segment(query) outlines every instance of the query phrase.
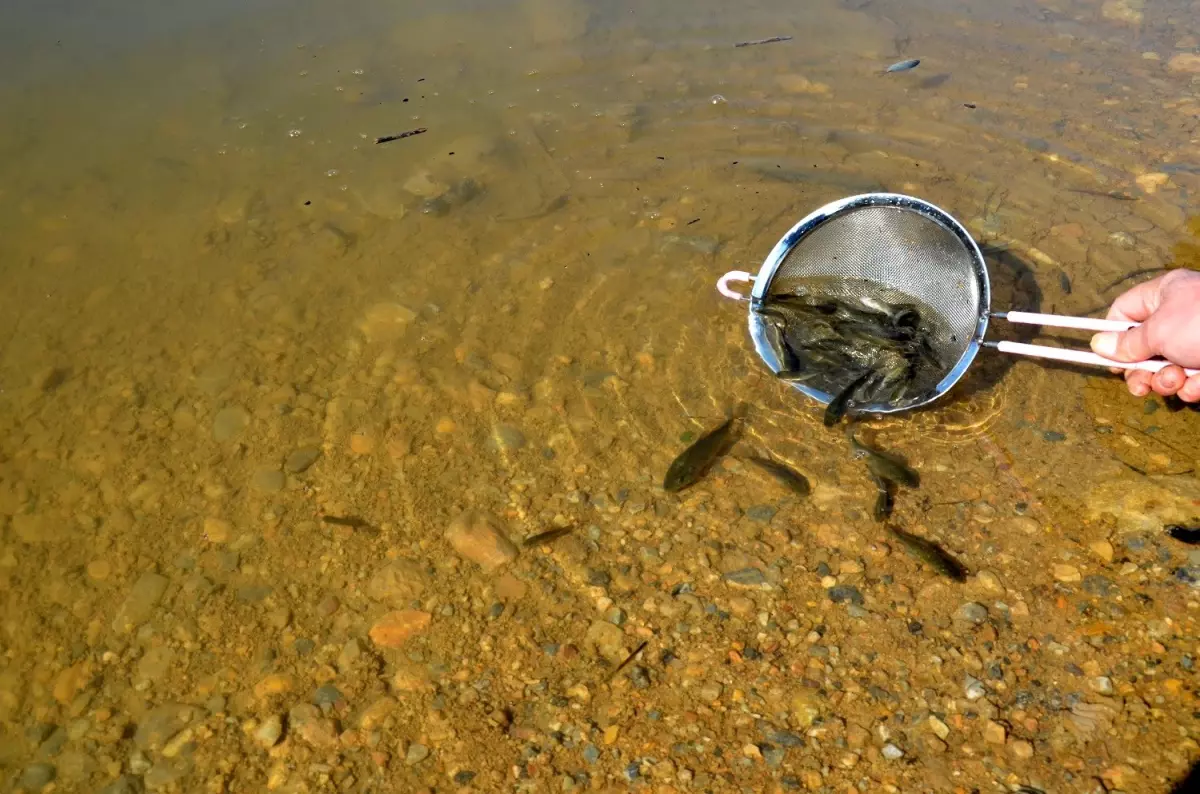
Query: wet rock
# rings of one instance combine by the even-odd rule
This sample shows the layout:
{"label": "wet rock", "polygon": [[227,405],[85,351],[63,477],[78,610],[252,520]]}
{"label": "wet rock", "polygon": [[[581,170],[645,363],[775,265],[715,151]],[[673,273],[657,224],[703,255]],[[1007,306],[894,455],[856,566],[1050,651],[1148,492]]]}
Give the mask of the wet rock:
{"label": "wet rock", "polygon": [[141,575],[131,589],[126,598],[119,607],[112,623],[112,629],[118,633],[128,633],[149,619],[165,593],[169,582],[168,578],[156,573],[148,572]]}
{"label": "wet rock", "polygon": [[777,508],[771,505],[764,504],[752,506],[746,510],[746,516],[751,520],[762,523],[768,523],[773,519],[777,512]]}
{"label": "wet rock", "polygon": [[351,638],[343,646],[339,654],[335,665],[340,673],[347,674],[353,670],[362,655],[362,650],[357,639]]}
{"label": "wet rock", "polygon": [[483,511],[467,511],[454,519],[445,532],[445,537],[457,553],[480,566],[486,572],[490,572],[510,562],[517,557],[518,551],[503,529],[499,519]]}
{"label": "wet rock", "polygon": [[1188,477],[1152,477],[1140,477],[1137,488],[1106,479],[1097,483],[1089,493],[1081,495],[1080,499],[1090,520],[1102,520],[1106,515],[1116,520],[1116,530],[1121,533],[1159,533],[1166,524],[1185,524],[1195,516],[1195,505],[1200,503],[1200,479]]}
{"label": "wet rock", "polygon": [[1108,695],[1113,693],[1113,687],[1111,679],[1106,676],[1096,676],[1089,679],[1089,687],[1099,694]]}
{"label": "wet rock", "polygon": [[1087,593],[1099,597],[1107,597],[1117,590],[1116,586],[1111,579],[1103,575],[1097,574],[1092,574],[1083,579],[1082,584],[1082,589]]}
{"label": "wet rock", "polygon": [[860,592],[856,587],[848,585],[835,585],[826,591],[827,596],[835,603],[849,603],[861,606],[864,602],[864,598]]}
{"label": "wet rock", "polygon": [[416,312],[398,303],[379,303],[370,307],[360,321],[358,327],[368,341],[375,342],[393,341],[400,337],[406,331],[409,324],[416,319]]}
{"label": "wet rock", "polygon": [[309,704],[299,704],[288,711],[288,721],[289,731],[307,743],[319,748],[330,747],[337,743],[337,733],[336,728],[332,720],[324,717],[321,712],[316,706]]}
{"label": "wet rock", "polygon": [[967,602],[960,606],[955,613],[955,619],[969,624],[978,625],[986,621],[988,614],[987,608],[983,605],[977,602]]}
{"label": "wet rock", "polygon": [[903,751],[894,744],[888,743],[881,748],[881,753],[883,757],[889,760],[898,760],[904,756]]}
{"label": "wet rock", "polygon": [[983,733],[985,741],[992,744],[1004,744],[1007,738],[1007,732],[1003,725],[991,720],[985,722]]}
{"label": "wet rock", "polygon": [[927,720],[929,726],[933,733],[940,739],[944,740],[949,736],[950,730],[949,726],[936,716],[930,715]]}
{"label": "wet rock", "polygon": [[278,742],[282,734],[282,721],[279,715],[271,715],[264,720],[253,733],[253,737],[254,741],[265,749],[269,749],[275,746]]}
{"label": "wet rock", "polygon": [[130,775],[122,775],[100,790],[99,794],[142,794],[144,787],[141,780],[137,777]]}
{"label": "wet rock", "polygon": [[999,595],[1005,593],[1005,587],[999,576],[994,572],[987,570],[980,570],[976,575],[976,583],[985,591],[989,593]]}
{"label": "wet rock", "polygon": [[702,702],[709,703],[714,702],[719,699],[723,691],[723,685],[715,681],[705,681],[697,690],[697,695]]}
{"label": "wet rock", "polygon": [[170,667],[174,658],[174,652],[168,646],[157,646],[148,649],[138,662],[135,669],[135,681],[139,683],[152,683],[163,678]]}
{"label": "wet rock", "polygon": [[228,406],[219,411],[214,417],[213,424],[213,437],[218,442],[228,442],[239,436],[249,424],[250,416],[245,409],[239,406]]}
{"label": "wet rock", "polygon": [[1076,566],[1068,564],[1054,564],[1052,568],[1053,576],[1057,581],[1069,583],[1081,581],[1082,577],[1080,571]]}
{"label": "wet rock", "polygon": [[369,635],[370,639],[377,645],[384,648],[398,648],[403,646],[411,637],[427,628],[431,622],[431,614],[423,611],[411,609],[404,609],[391,612],[383,616],[370,628]]}
{"label": "wet rock", "polygon": [[1101,7],[1101,13],[1104,18],[1113,21],[1134,25],[1140,25],[1143,19],[1143,11],[1146,0],[1106,0]]}
{"label": "wet rock", "polygon": [[166,703],[148,711],[138,723],[133,739],[135,746],[141,751],[156,751],[161,749],[170,739],[178,734],[192,721],[202,716],[201,709],[190,705],[177,703]]}
{"label": "wet rock", "polygon": [[321,451],[319,447],[315,446],[307,446],[298,449],[289,454],[284,463],[284,469],[289,473],[297,474],[305,471],[312,466],[321,455]]}
{"label": "wet rock", "polygon": [[1014,758],[1022,761],[1032,759],[1034,752],[1034,748],[1031,742],[1025,740],[1013,739],[1009,741],[1008,749]]}
{"label": "wet rock", "polygon": [[491,428],[490,444],[496,449],[502,452],[512,452],[520,449],[526,445],[526,438],[520,429],[510,424],[498,423]]}
{"label": "wet rock", "polygon": [[590,743],[585,746],[582,754],[585,761],[590,764],[594,764],[600,759],[600,750],[593,744]]}
{"label": "wet rock", "polygon": [[1098,731],[1107,731],[1111,726],[1116,715],[1116,710],[1104,703],[1085,703],[1081,702],[1073,705],[1070,711],[1070,723],[1078,732],[1084,735],[1089,735]]}
{"label": "wet rock", "polygon": [[251,484],[257,490],[268,492],[276,492],[282,490],[286,483],[286,478],[283,472],[276,468],[267,466],[256,469],[253,475]]}
{"label": "wet rock", "polygon": [[414,562],[402,559],[396,559],[381,566],[369,579],[365,589],[368,597],[376,601],[397,607],[407,607],[414,600],[419,598],[426,588],[426,577],[423,570]]}
{"label": "wet rock", "polygon": [[448,214],[452,210],[473,200],[484,193],[481,185],[472,178],[464,178],[449,187],[446,191],[435,197],[427,199],[420,204],[420,210],[422,214],[438,217],[442,217]]}
{"label": "wet rock", "polygon": [[1200,53],[1185,52],[1174,55],[1167,62],[1166,66],[1169,72],[1179,74],[1200,74]]}
{"label": "wet rock", "polygon": [[36,763],[28,766],[23,770],[17,784],[19,789],[31,792],[40,791],[56,779],[57,773],[55,766],[44,763]]}
{"label": "wet rock", "polygon": [[619,627],[608,621],[594,621],[589,627],[585,635],[585,647],[597,655],[611,662],[619,664],[625,657],[624,640],[624,633]]}
{"label": "wet rock", "polygon": [[1089,544],[1089,549],[1098,557],[1107,563],[1113,561],[1114,551],[1112,544],[1106,540],[1101,540]]}
{"label": "wet rock", "polygon": [[414,766],[425,760],[430,754],[429,748],[422,744],[413,742],[408,748],[405,755],[405,764],[408,766]]}
{"label": "wet rock", "polygon": [[967,674],[964,681],[964,693],[967,699],[971,701],[975,701],[980,699],[986,695],[986,690],[981,681]]}
{"label": "wet rock", "polygon": [[726,573],[723,578],[731,584],[748,587],[757,587],[767,583],[764,572],[757,568],[750,567],[737,570]]}
{"label": "wet rock", "polygon": [[[313,704],[319,707],[323,713],[328,713],[331,709],[344,706],[345,702],[345,698],[339,689],[332,684],[324,684],[315,691],[313,697]],[[350,642],[357,642],[353,640]]]}

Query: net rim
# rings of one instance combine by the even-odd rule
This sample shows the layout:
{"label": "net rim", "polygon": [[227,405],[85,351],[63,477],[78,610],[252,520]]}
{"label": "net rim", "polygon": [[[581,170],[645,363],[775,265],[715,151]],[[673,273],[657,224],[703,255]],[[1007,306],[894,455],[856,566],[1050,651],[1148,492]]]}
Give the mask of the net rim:
{"label": "net rim", "polygon": [[[767,296],[774,276],[791,251],[812,231],[840,215],[852,210],[867,207],[892,207],[914,212],[937,223],[952,233],[967,251],[979,288],[979,316],[972,336],[959,358],[938,384],[918,399],[898,406],[885,403],[875,403],[859,406],[859,411],[876,414],[888,414],[914,410],[929,404],[942,396],[960,380],[977,355],[986,332],[990,315],[990,282],[984,258],[977,244],[962,224],[944,210],[929,202],[906,194],[888,193],[868,193],[851,196],[823,205],[798,221],[776,244],[768,254],[754,279],[750,296],[748,316],[750,334],[760,358],[776,373],[781,369],[767,338],[765,326],[756,311]],[[827,405],[835,395],[803,384],[791,383],[794,388],[820,404]]]}

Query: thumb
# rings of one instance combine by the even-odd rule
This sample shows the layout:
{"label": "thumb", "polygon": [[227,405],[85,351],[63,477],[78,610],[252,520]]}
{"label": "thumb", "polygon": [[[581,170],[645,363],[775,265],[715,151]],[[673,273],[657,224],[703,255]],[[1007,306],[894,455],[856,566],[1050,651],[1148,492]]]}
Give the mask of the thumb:
{"label": "thumb", "polygon": [[1127,362],[1142,361],[1158,354],[1150,340],[1147,324],[1143,324],[1124,332],[1104,332],[1093,335],[1091,346],[1094,352],[1100,355],[1118,361]]}

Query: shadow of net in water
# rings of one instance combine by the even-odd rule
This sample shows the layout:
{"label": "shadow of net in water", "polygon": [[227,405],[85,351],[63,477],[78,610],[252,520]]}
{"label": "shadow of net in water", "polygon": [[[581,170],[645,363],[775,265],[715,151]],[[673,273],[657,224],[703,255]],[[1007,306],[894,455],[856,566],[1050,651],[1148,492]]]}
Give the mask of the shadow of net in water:
{"label": "shadow of net in water", "polygon": [[[1007,310],[1011,309],[1035,312],[1041,311],[1042,293],[1030,264],[1007,248],[982,247],[982,252],[988,267],[993,309]],[[993,351],[982,351],[963,378],[950,393],[951,399],[965,401],[982,392],[989,391],[997,386],[1017,360],[1015,356],[1000,354]],[[1037,335],[1037,326],[1000,323],[1005,326],[1003,335],[1007,340],[1025,343],[1031,342]],[[990,336],[998,336],[996,324],[989,324]]]}

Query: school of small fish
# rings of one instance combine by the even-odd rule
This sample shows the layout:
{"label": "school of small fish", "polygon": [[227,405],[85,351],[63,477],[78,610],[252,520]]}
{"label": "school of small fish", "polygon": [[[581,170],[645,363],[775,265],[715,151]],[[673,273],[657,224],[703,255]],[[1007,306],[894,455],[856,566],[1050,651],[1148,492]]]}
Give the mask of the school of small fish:
{"label": "school of small fish", "polygon": [[[663,487],[667,492],[679,492],[700,482],[717,462],[738,444],[746,414],[745,406],[741,407],[718,426],[700,436],[672,461],[664,478]],[[885,522],[891,517],[895,491],[899,487],[916,489],[920,483],[919,474],[897,455],[874,448],[859,441],[851,425],[846,434],[855,458],[864,460],[869,477],[876,484],[878,495],[872,512],[876,521]],[[938,573],[958,582],[965,581],[968,575],[967,567],[932,541],[888,525],[886,532],[912,555]],[[753,454],[742,457],[796,496],[805,497],[811,494],[812,488],[809,478],[789,465],[765,454]]]}

